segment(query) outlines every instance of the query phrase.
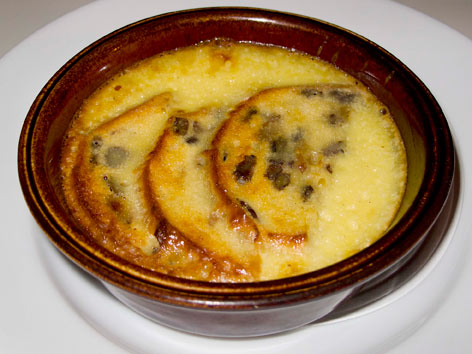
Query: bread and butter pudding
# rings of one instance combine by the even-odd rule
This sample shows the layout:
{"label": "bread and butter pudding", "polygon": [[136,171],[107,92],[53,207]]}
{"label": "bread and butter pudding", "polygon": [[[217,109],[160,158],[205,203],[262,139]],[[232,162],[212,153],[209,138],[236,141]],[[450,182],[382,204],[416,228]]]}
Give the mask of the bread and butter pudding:
{"label": "bread and butter pudding", "polygon": [[184,278],[221,282],[245,282],[282,278],[322,268],[342,260],[370,245],[386,232],[402,200],[406,182],[406,156],[400,135],[387,108],[360,83],[332,65],[305,54],[279,47],[219,40],[215,40],[151,57],[124,70],[99,88],[82,104],[66,136],[61,165],[64,195],[68,206],[81,228],[103,246],[124,259],[149,269]]}

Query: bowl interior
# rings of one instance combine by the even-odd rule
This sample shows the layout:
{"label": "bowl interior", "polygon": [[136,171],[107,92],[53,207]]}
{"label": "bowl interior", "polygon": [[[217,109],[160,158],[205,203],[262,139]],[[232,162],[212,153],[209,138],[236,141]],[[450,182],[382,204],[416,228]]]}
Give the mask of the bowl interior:
{"label": "bowl interior", "polygon": [[[408,159],[408,177],[406,193],[398,214],[388,233],[374,245],[345,261],[314,273],[297,277],[291,286],[300,288],[304,284],[322,284],[369,263],[371,267],[363,270],[355,280],[341,281],[337,286],[367,278],[394,261],[421,240],[425,233],[433,224],[447,197],[453,174],[453,147],[447,124],[437,103],[421,81],[399,61],[374,43],[341,28],[317,20],[269,11],[250,9],[227,9],[219,8],[166,14],[141,21],[114,32],[92,44],[66,63],[45,86],[32,106],[24,125],[19,147],[19,171],[25,197],[35,217],[54,243],[73,260],[100,278],[125,287],[138,281],[198,289],[212,292],[216,287],[220,293],[225,285],[198,284],[153,273],[129,264],[108,252],[83,235],[79,226],[69,214],[62,195],[60,176],[60,153],[64,137],[71,120],[85,98],[108,79],[129,65],[156,54],[217,37],[275,45],[299,50],[334,64],[366,85],[390,109],[405,143]],[[268,285],[252,284],[228,286],[226,291],[258,292],[276,289],[287,281],[268,281]],[[396,251],[376,262],[372,260],[395,245]]]}

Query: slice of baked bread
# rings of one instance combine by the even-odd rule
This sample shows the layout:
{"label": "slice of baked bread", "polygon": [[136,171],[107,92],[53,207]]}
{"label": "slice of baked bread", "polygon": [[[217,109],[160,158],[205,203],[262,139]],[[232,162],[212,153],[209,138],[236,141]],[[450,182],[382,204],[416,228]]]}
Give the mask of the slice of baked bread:
{"label": "slice of baked bread", "polygon": [[90,132],[80,143],[75,176],[78,201],[89,215],[89,226],[97,231],[103,232],[113,239],[124,241],[141,250],[146,254],[151,254],[159,249],[159,242],[154,234],[156,229],[158,220],[153,211],[146,194],[147,192],[143,177],[143,170],[149,154],[154,148],[168,118],[169,103],[171,99],[171,94],[163,94],[154,97],[143,104],[107,122]]}
{"label": "slice of baked bread", "polygon": [[237,107],[216,135],[212,145],[219,152],[215,162],[216,175],[220,189],[232,200],[242,205],[258,226],[273,236],[303,239],[309,223],[316,219],[319,190],[336,175],[336,159],[341,158],[349,149],[349,144],[346,138],[346,128],[350,123],[350,111],[363,101],[362,92],[351,86],[319,85],[267,89],[250,98]]}
{"label": "slice of baked bread", "polygon": [[194,243],[202,248],[216,260],[228,259],[234,266],[231,271],[240,272],[240,276],[250,279],[257,274],[260,262],[256,247],[257,230],[253,222],[246,215],[238,203],[236,205],[216,192],[211,177],[212,169],[211,165],[212,153],[209,149],[215,132],[226,115],[224,111],[214,108],[209,108],[190,113],[181,112],[174,115],[170,120],[150,160],[148,177],[150,189],[158,212],[174,227]]}

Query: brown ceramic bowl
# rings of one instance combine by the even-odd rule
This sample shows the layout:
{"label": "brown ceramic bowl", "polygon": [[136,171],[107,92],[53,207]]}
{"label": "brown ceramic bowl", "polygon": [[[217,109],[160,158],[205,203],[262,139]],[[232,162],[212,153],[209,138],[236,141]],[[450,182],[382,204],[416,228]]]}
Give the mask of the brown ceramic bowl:
{"label": "brown ceramic bowl", "polygon": [[[438,104],[423,83],[401,62],[379,46],[351,32],[327,23],[304,17],[264,10],[235,8],[217,8],[186,11],[161,15],[132,24],[103,37],[80,52],[62,67],[42,89],[27,115],[20,138],[18,159],[20,179],[24,195],[33,215],[53,243],[75,263],[95,276],[120,300],[138,312],[160,323],[189,332],[217,336],[251,336],[269,334],[291,329],[322,318],[339,316],[367,305],[393,291],[414,275],[435,251],[444,233],[444,227],[433,228],[451,193],[454,170],[454,150],[448,125]],[[59,175],[60,150],[63,138],[72,118],[84,99],[109,78],[131,64],[161,52],[215,38],[224,37],[239,41],[251,41],[293,48],[332,63],[362,82],[388,106],[403,136],[408,156],[408,180],[405,198],[393,226],[379,241],[352,257],[330,267],[298,276],[278,280],[241,284],[208,283],[181,279],[143,269],[113,255],[84,234],[65,206]]]}

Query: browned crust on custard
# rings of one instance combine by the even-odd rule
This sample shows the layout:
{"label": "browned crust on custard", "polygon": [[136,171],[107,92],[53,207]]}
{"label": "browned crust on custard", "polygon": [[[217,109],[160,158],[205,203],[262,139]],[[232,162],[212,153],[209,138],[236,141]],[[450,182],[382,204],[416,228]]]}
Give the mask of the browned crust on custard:
{"label": "browned crust on custard", "polygon": [[289,235],[273,233],[268,233],[268,242],[274,245],[278,246],[291,247],[296,247],[294,248],[301,246],[305,242],[307,238],[307,233],[293,235]]}
{"label": "browned crust on custard", "polygon": [[[155,231],[161,245],[159,252],[154,255],[146,257],[139,261],[140,265],[147,264],[148,268],[157,270],[174,276],[215,282],[240,281],[250,281],[255,279],[244,267],[234,263],[231,259],[213,254],[195,244],[163,218]],[[192,261],[182,266],[176,266],[172,264],[180,253],[183,256],[179,259],[192,259]],[[159,268],[155,268],[157,264]]]}

